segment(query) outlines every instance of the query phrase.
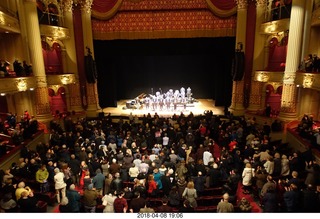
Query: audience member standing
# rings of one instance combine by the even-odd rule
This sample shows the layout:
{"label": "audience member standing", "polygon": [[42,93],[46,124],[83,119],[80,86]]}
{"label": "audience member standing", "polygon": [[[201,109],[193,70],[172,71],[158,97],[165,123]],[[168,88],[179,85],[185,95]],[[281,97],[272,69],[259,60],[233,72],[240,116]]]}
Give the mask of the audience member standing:
{"label": "audience member standing", "polygon": [[230,213],[234,212],[234,207],[232,203],[229,203],[229,195],[230,194],[226,193],[223,195],[223,199],[218,203],[217,210],[218,213]]}
{"label": "audience member standing", "polygon": [[[65,182],[64,181],[64,175],[60,170],[59,168],[55,168],[54,170],[55,174],[54,178],[56,194],[57,194],[57,202],[60,203],[61,198],[62,198],[66,196],[66,186],[67,186]],[[61,197],[60,196],[61,193]]]}

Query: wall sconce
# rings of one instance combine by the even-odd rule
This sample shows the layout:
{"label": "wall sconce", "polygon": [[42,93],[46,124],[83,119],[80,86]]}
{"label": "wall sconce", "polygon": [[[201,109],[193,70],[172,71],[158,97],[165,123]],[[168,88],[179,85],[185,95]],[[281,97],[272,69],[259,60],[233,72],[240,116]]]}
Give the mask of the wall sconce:
{"label": "wall sconce", "polygon": [[18,79],[16,82],[17,89],[20,91],[26,91],[27,89],[27,84],[26,79]]}
{"label": "wall sconce", "polygon": [[310,74],[305,74],[303,78],[303,87],[306,88],[311,88],[315,79],[314,80],[314,75]]}
{"label": "wall sconce", "polygon": [[60,75],[60,80],[62,84],[66,85],[72,82],[72,80],[69,75],[62,75],[61,77]]}
{"label": "wall sconce", "polygon": [[262,82],[268,82],[269,78],[269,77],[268,73],[263,72],[259,72],[257,76],[257,81]]}
{"label": "wall sconce", "polygon": [[5,96],[7,94],[3,93],[0,93],[0,96]]}

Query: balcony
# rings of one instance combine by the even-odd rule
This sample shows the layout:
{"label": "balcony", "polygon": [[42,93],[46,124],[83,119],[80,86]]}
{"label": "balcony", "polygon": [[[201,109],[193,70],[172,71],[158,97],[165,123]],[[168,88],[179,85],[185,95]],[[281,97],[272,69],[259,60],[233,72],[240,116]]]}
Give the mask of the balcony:
{"label": "balcony", "polygon": [[59,74],[51,75],[47,75],[47,84],[48,86],[57,85],[63,84],[64,85],[75,83],[75,75],[71,73],[67,73],[63,74]]}
{"label": "balcony", "polygon": [[9,13],[9,11],[8,10],[1,7],[0,8],[0,33],[20,33],[20,29],[19,20],[13,15],[15,14]]}
{"label": "balcony", "polygon": [[[318,90],[320,91],[320,73],[311,72],[297,71],[296,73],[295,84],[304,88],[308,88]],[[283,80],[284,72],[276,72],[270,71],[258,70],[255,72],[254,79],[256,81],[268,83],[274,82],[279,83],[283,83]]]}
{"label": "balcony", "polygon": [[14,93],[23,91],[32,90],[36,87],[36,81],[35,77],[31,76],[27,77],[9,77],[1,78],[0,81],[0,92],[5,94],[6,93]]}
{"label": "balcony", "polygon": [[[9,93],[14,93],[23,91],[32,90],[37,87],[36,78],[37,77],[30,76],[28,77],[8,77],[0,78],[0,93],[4,94]],[[75,82],[75,78],[74,74],[68,73],[64,74],[54,75],[47,75],[47,85],[50,86],[55,85],[59,85],[63,84],[64,85],[71,84]]]}

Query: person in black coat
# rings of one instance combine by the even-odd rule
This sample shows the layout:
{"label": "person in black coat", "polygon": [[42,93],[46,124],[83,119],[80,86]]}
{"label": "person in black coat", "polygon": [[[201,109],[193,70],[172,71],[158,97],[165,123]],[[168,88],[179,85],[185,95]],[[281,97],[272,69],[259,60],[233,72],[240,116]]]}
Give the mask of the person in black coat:
{"label": "person in black coat", "polygon": [[204,195],[205,186],[205,182],[206,182],[205,176],[203,176],[202,172],[199,171],[197,177],[194,178],[194,182],[195,188],[197,192],[198,196],[200,196]]}
{"label": "person in black coat", "polygon": [[285,192],[283,196],[285,204],[286,207],[288,212],[299,212],[300,208],[299,202],[300,198],[299,195],[300,197],[299,191],[296,185],[295,184],[291,184],[289,187],[285,187],[286,192]]}
{"label": "person in black coat", "polygon": [[69,162],[68,161],[68,166],[69,166],[73,174],[72,175],[72,179],[74,184],[79,185],[80,169],[81,171],[80,165],[80,161],[77,159],[76,158],[75,154],[71,154],[70,158],[71,158]]}
{"label": "person in black coat", "polygon": [[268,212],[272,213],[273,212],[277,212],[278,210],[278,201],[276,192],[274,188],[272,187],[270,187],[267,191],[263,197],[262,202],[263,208],[263,212]]}
{"label": "person in black coat", "polygon": [[20,210],[20,212],[25,213],[32,213],[39,212],[37,205],[38,200],[33,196],[33,193],[30,193],[26,191],[24,191],[23,193],[22,191],[21,197],[17,202],[19,206]]}
{"label": "person in black coat", "polygon": [[309,184],[306,189],[303,190],[301,195],[302,205],[302,212],[310,212],[314,213],[315,212],[319,212],[318,207],[318,195],[316,191],[313,186],[314,185]]}
{"label": "person in black coat", "polygon": [[208,172],[209,180],[209,185],[211,188],[220,186],[222,177],[221,174],[220,170],[219,169],[217,164],[215,162],[210,168]]}
{"label": "person in black coat", "polygon": [[170,178],[170,174],[167,170],[165,174],[166,175],[162,175],[160,181],[161,179],[162,187],[163,195],[168,196],[169,196],[169,193],[173,185]]}

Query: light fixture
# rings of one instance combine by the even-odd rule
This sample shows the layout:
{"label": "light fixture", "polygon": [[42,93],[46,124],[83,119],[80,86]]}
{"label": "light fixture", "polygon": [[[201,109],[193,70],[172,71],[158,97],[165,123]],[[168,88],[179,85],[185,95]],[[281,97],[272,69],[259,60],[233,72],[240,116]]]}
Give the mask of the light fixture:
{"label": "light fixture", "polygon": [[313,83],[315,80],[314,75],[310,74],[305,74],[303,78],[303,87],[306,88],[311,88],[313,84]]}
{"label": "light fixture", "polygon": [[26,91],[27,89],[27,84],[26,79],[17,79],[16,84],[18,90],[21,91]]}
{"label": "light fixture", "polygon": [[7,94],[4,93],[0,93],[1,96],[5,96]]}
{"label": "light fixture", "polygon": [[35,89],[32,87],[28,90],[33,91]]}
{"label": "light fixture", "polygon": [[60,78],[61,83],[65,85],[70,84],[68,83],[72,83],[72,80],[69,75],[61,75]]}

